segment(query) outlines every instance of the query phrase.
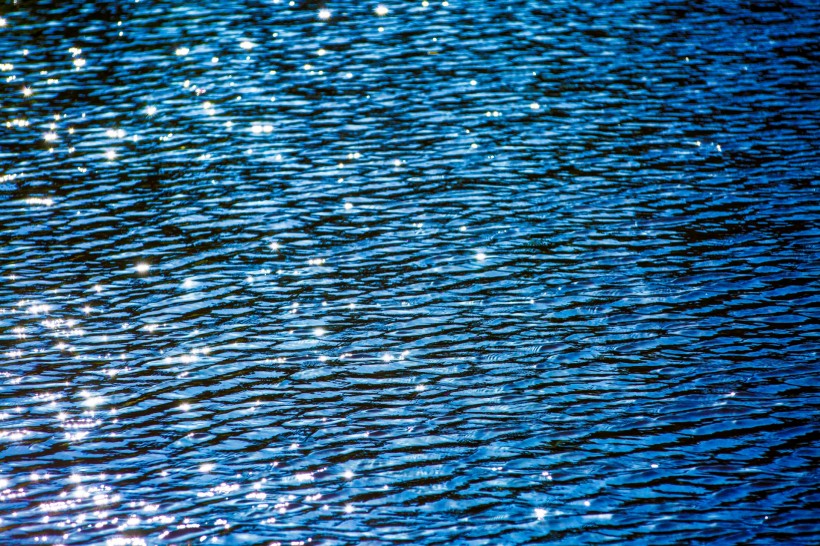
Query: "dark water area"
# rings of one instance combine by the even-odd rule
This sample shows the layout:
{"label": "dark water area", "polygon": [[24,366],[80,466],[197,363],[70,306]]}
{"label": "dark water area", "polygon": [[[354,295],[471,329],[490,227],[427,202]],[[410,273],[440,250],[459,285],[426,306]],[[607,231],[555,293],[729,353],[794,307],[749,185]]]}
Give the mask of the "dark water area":
{"label": "dark water area", "polygon": [[820,8],[815,1],[441,1],[339,2],[257,0],[227,1],[16,1],[0,10],[0,545],[273,544],[814,544],[820,534],[820,357]]}

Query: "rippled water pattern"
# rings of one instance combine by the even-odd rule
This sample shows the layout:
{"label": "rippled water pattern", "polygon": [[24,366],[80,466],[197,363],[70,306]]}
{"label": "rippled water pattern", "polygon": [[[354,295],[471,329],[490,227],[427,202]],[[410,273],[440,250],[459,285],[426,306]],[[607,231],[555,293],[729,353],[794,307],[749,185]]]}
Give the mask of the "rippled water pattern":
{"label": "rippled water pattern", "polygon": [[0,9],[0,340],[0,544],[283,544],[809,544],[820,536],[819,347],[820,9],[815,1],[553,1],[345,2],[112,0],[8,1]]}

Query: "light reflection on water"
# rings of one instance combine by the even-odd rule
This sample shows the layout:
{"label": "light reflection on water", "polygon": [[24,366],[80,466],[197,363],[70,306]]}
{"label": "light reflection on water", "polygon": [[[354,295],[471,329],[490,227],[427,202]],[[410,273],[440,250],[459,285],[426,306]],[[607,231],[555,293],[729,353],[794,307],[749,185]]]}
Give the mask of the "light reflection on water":
{"label": "light reflection on water", "polygon": [[596,6],[565,2],[288,2],[140,2],[21,2],[0,17],[0,332],[4,364],[0,380],[0,542],[59,544],[494,544],[620,542],[809,543],[819,530],[811,499],[818,485],[816,430],[818,260],[817,95],[811,52],[820,31],[812,4],[628,2]]}

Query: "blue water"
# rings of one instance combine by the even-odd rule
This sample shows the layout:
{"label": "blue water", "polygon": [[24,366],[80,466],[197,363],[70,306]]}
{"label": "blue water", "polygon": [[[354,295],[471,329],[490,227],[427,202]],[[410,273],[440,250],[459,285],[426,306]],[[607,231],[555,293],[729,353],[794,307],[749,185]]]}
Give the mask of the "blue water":
{"label": "blue water", "polygon": [[495,0],[348,2],[251,0],[16,1],[0,9],[0,544],[186,545],[330,545],[707,544],[815,544],[820,532],[820,445],[818,432],[820,321],[820,6],[811,0],[558,2]]}

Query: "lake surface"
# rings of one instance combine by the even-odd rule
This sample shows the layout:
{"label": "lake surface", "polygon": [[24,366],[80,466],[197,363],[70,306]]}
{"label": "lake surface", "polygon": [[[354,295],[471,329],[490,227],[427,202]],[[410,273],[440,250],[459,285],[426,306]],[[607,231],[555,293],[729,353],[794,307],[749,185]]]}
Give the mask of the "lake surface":
{"label": "lake surface", "polygon": [[483,545],[629,543],[811,544],[820,534],[820,357],[820,13],[816,1],[563,1],[335,2],[258,0],[228,1],[18,1],[0,7],[0,544]]}

